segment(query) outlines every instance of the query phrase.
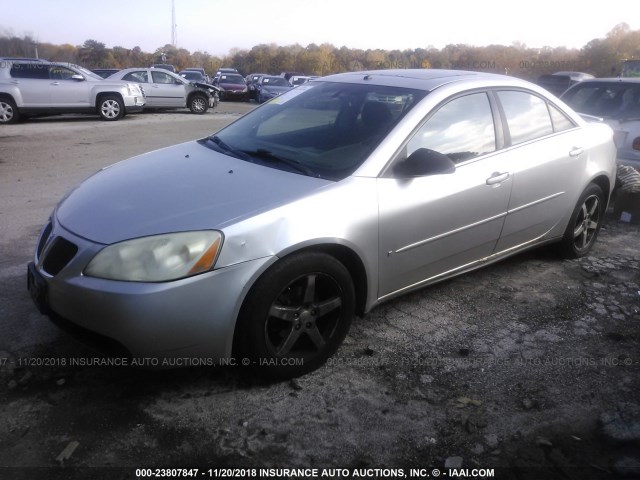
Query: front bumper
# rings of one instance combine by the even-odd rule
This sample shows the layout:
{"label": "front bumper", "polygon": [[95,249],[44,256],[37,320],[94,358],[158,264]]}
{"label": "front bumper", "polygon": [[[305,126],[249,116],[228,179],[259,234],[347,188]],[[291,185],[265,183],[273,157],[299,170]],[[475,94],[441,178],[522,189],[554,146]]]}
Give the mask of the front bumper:
{"label": "front bumper", "polygon": [[248,100],[249,98],[249,92],[247,91],[224,90],[222,93],[222,99],[227,100]]}
{"label": "front bumper", "polygon": [[[69,232],[59,225],[54,224],[45,228],[39,242],[34,261],[29,267],[28,278],[29,289],[37,306],[55,322],[82,333],[81,339],[91,336],[102,338],[103,342],[86,342],[108,353],[117,350],[135,358],[208,358],[215,364],[222,363],[231,353],[236,318],[242,301],[253,278],[271,261],[270,257],[250,261],[172,282],[148,283],[114,281],[84,276],[82,272],[88,263],[103,246],[86,240]],[[119,347],[106,349],[100,347],[97,343]],[[78,251],[69,250],[67,243],[76,246]]]}

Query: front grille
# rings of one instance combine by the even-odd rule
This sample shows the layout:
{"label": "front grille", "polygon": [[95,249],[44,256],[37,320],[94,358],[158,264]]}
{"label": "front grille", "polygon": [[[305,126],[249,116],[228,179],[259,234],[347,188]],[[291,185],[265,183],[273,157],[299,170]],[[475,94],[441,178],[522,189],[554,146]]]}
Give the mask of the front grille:
{"label": "front grille", "polygon": [[53,240],[53,244],[49,247],[45,253],[45,257],[42,263],[43,270],[50,275],[55,276],[70,262],[77,252],[78,248],[76,245],[61,237],[57,237]]}

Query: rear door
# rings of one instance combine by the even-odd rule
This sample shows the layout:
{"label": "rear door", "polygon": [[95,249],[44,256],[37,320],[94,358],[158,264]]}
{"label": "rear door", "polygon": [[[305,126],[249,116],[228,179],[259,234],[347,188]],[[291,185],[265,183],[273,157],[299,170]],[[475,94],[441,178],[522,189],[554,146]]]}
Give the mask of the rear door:
{"label": "rear door", "polygon": [[49,65],[42,63],[22,63],[14,62],[11,67],[10,74],[11,78],[10,83],[17,86],[22,97],[23,105],[26,108],[42,108],[50,106],[50,94],[48,86],[49,82]]}
{"label": "rear door", "polygon": [[531,92],[516,90],[503,90],[495,93],[506,120],[505,133],[506,150],[503,155],[508,164],[513,180],[513,188],[501,237],[496,247],[496,252],[507,250],[539,239],[547,235],[574,206],[582,176],[576,173],[584,171],[585,157],[579,128],[556,107]]}

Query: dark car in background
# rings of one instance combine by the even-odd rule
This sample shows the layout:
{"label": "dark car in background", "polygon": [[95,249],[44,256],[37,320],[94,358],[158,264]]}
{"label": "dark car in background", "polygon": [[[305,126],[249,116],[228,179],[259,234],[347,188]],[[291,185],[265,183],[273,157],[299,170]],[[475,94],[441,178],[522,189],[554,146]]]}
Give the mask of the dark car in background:
{"label": "dark car in background", "polygon": [[255,84],[256,94],[256,100],[259,104],[265,102],[293,88],[285,78],[277,76],[261,76]]}
{"label": "dark car in background", "polygon": [[200,67],[189,67],[184,69],[179,73],[181,74],[184,72],[192,71],[194,72],[198,72],[203,76],[205,83],[210,83],[212,82],[212,78],[207,74],[204,68]]}
{"label": "dark car in background", "polygon": [[98,69],[92,69],[91,71],[99,76],[103,78],[106,78],[118,72],[121,69],[111,68],[100,68]]}
{"label": "dark car in background", "polygon": [[555,95],[559,96],[570,87],[581,81],[594,78],[594,76],[588,73],[580,72],[561,71],[551,74],[540,76],[536,83]]}
{"label": "dark car in background", "polygon": [[164,69],[173,73],[176,73],[176,70],[174,66],[170,64],[152,64],[150,68]]}
{"label": "dark car in background", "polygon": [[229,74],[223,73],[215,79],[213,84],[220,89],[220,100],[235,100],[248,101],[249,97],[248,88],[243,77],[239,74]]}
{"label": "dark car in background", "polygon": [[614,131],[614,139],[617,149],[617,163],[640,168],[640,78],[596,78],[589,80],[585,80],[575,85],[564,93],[561,99],[579,113],[588,121],[603,122],[609,125]]}
{"label": "dark car in background", "polygon": [[206,77],[201,72],[193,70],[183,70],[179,72],[180,76],[188,80],[189,81],[193,81],[197,82],[208,83]]}
{"label": "dark car in background", "polygon": [[246,76],[245,81],[248,88],[249,96],[250,99],[256,99],[256,91],[255,84],[262,76],[269,75],[265,73],[253,73]]}

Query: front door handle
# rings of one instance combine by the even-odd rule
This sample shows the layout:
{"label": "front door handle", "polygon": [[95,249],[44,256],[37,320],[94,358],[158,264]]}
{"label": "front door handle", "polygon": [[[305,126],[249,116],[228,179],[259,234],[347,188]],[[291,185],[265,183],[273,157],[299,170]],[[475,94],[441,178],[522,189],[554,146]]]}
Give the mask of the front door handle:
{"label": "front door handle", "polygon": [[494,172],[486,181],[487,186],[488,185],[493,185],[501,183],[506,180],[511,176],[508,172]]}
{"label": "front door handle", "polygon": [[575,157],[581,155],[583,152],[583,148],[579,147],[573,147],[571,151],[569,153],[570,156]]}

